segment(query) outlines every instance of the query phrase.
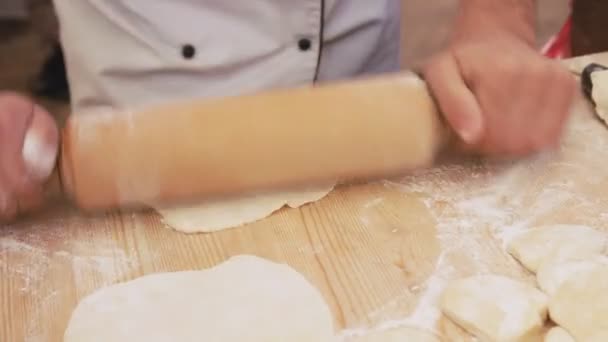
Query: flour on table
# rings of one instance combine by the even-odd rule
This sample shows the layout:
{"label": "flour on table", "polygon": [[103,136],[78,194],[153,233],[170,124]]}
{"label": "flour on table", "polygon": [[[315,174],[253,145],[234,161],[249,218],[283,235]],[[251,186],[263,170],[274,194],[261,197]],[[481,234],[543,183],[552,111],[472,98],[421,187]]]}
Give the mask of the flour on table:
{"label": "flour on table", "polygon": [[441,299],[442,311],[453,321],[483,341],[525,341],[542,336],[542,328],[547,317],[547,296],[530,285],[501,276],[489,275],[481,275],[458,280],[448,285]]}
{"label": "flour on table", "polygon": [[207,201],[190,206],[184,206],[168,208],[158,206],[154,207],[163,217],[163,221],[168,225],[177,230],[185,233],[210,232],[236,227],[265,218],[286,205],[292,208],[296,208],[308,203],[322,199],[333,189],[334,185],[330,185],[302,191],[298,191],[262,194],[254,194],[232,199]]}
{"label": "flour on table", "polygon": [[332,314],[319,291],[301,275],[290,267],[252,256],[243,255],[232,258],[219,265],[207,270],[152,274],[127,282],[103,288],[83,299],[74,310],[64,336],[64,342],[80,342],[175,341],[186,342],[190,341],[295,342],[329,342],[335,340]]}

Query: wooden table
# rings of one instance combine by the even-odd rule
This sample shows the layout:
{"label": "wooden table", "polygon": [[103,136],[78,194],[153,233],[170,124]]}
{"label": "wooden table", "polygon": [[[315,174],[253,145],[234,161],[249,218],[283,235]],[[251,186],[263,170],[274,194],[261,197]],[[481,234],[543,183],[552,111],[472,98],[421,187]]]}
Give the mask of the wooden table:
{"label": "wooden table", "polygon": [[559,151],[515,163],[493,163],[469,160],[454,161],[395,180],[340,187],[323,200],[297,209],[286,209],[254,224],[211,234],[185,235],[164,226],[154,212],[115,212],[97,216],[84,216],[65,205],[59,205],[40,215],[0,229],[0,341],[60,341],[72,310],[82,297],[101,287],[155,272],[201,269],[215,265],[235,254],[252,254],[291,265],[321,290],[334,313],[337,326],[344,336],[357,329],[404,324],[436,331],[450,341],[471,339],[436,310],[437,299],[444,285],[452,279],[478,273],[496,273],[532,282],[534,278],[504,251],[504,243],[514,232],[540,224],[561,223],[586,225],[608,231],[608,130],[593,117],[591,108],[581,99],[573,110],[573,119]]}

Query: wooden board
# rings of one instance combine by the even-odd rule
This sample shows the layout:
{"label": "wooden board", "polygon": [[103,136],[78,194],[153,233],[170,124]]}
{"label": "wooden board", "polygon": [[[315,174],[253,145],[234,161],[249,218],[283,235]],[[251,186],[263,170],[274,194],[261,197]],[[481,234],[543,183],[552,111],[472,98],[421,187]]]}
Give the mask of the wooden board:
{"label": "wooden board", "polygon": [[82,297],[101,287],[155,272],[189,270],[210,267],[235,254],[252,254],[288,264],[304,275],[320,289],[333,311],[337,327],[343,336],[379,326],[411,325],[438,332],[447,340],[473,340],[438,312],[436,305],[441,289],[452,279],[478,273],[497,273],[532,282],[533,278],[504,251],[504,240],[520,229],[527,229],[541,223],[563,223],[582,224],[608,231],[608,167],[608,130],[594,118],[587,103],[581,100],[573,110],[575,114],[560,151],[513,163],[494,163],[465,160],[453,161],[397,179],[339,188],[321,201],[296,209],[285,209],[257,223],[213,234],[185,235],[165,227],[154,212],[118,213],[86,217],[61,204],[40,215],[0,229],[0,341],[60,341],[72,310]]}

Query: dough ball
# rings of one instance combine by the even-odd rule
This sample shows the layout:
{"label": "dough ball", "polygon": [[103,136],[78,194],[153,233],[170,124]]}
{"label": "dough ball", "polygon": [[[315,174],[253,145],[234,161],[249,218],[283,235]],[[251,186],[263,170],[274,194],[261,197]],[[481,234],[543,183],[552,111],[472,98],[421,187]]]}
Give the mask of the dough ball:
{"label": "dough ball", "polygon": [[152,274],[130,281],[101,289],[83,299],[74,310],[64,336],[64,342],[85,342],[178,341],[182,342],[207,341],[282,342],[335,341],[332,314],[318,290],[308,283],[304,277],[290,267],[251,256],[237,256],[215,267],[205,270]]}
{"label": "dough ball", "polygon": [[401,327],[380,331],[372,331],[363,335],[349,338],[343,342],[401,342],[405,341],[426,342],[441,342],[441,340],[435,335],[429,332],[413,327]]}
{"label": "dough ball", "polygon": [[441,308],[445,315],[463,328],[483,341],[509,342],[535,340],[540,340],[542,335],[542,328],[547,316],[547,296],[532,286],[502,276],[490,275],[482,275],[458,280],[448,285],[441,297]]}
{"label": "dough ball", "polygon": [[552,320],[565,329],[578,341],[608,341],[608,264],[598,263],[593,267],[580,271],[564,281],[550,300],[549,309]]}
{"label": "dough ball", "polygon": [[581,258],[593,256],[601,254],[605,250],[607,243],[607,235],[590,227],[574,225],[554,225],[552,226],[540,227],[529,230],[511,240],[507,246],[508,252],[512,255],[530,271],[536,272],[544,262],[550,260],[553,262],[577,258]]}
{"label": "dough ball", "polygon": [[537,272],[537,282],[539,286],[544,292],[550,296],[553,296],[557,290],[565,280],[576,276],[577,273],[589,271],[598,265],[598,263],[603,263],[608,264],[608,258],[602,256],[598,256],[592,259],[570,260],[544,263]]}
{"label": "dough ball", "polygon": [[545,334],[544,342],[576,342],[574,339],[567,331],[560,327],[553,327],[548,331],[546,335]]}
{"label": "dough ball", "polygon": [[183,206],[170,208],[156,206],[155,208],[163,218],[163,222],[176,230],[187,233],[210,232],[236,227],[265,218],[286,205],[293,208],[322,199],[333,189],[332,185],[300,191],[261,194],[251,194],[238,198],[208,201],[189,206]]}

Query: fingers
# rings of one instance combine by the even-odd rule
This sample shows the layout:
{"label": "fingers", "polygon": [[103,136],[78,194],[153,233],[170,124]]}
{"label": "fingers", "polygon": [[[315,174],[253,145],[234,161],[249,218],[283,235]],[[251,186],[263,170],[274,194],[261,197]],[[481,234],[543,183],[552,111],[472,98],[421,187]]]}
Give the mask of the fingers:
{"label": "fingers", "polygon": [[501,146],[505,147],[504,152],[513,156],[525,155],[550,149],[556,147],[560,140],[561,134],[570,111],[570,107],[575,93],[575,83],[569,72],[563,69],[557,63],[540,58],[536,58],[527,68],[522,68],[525,72],[518,81],[513,80],[511,92],[515,96],[511,110],[505,109],[502,114],[511,119],[495,126],[503,126],[504,137],[499,135],[493,142],[495,149],[500,151]]}
{"label": "fingers", "polygon": [[20,97],[7,95],[0,97],[0,172],[5,190],[13,192],[26,191],[30,183],[26,173],[21,153],[23,138],[33,116],[33,106]]}
{"label": "fingers", "polygon": [[51,174],[56,160],[59,135],[56,125],[50,114],[26,98],[15,94],[2,93],[0,97],[0,221],[6,221],[12,219],[20,212],[28,211],[40,205],[43,194],[42,184]]}
{"label": "fingers", "polygon": [[506,157],[513,157],[526,154],[534,149],[538,134],[538,124],[541,118],[547,115],[542,100],[543,90],[545,86],[543,82],[538,82],[539,78],[524,68],[512,70],[506,69],[497,70],[494,76],[501,82],[495,82],[490,79],[483,81],[484,87],[479,93],[481,103],[487,122],[487,129],[484,141],[480,146],[485,154],[494,155],[502,155]]}
{"label": "fingers", "polygon": [[0,222],[5,222],[9,221],[15,217],[17,213],[18,209],[18,205],[16,201],[13,196],[13,192],[7,187],[2,184],[8,184],[5,179],[1,174],[0,176]]}
{"label": "fingers", "polygon": [[483,137],[484,123],[481,109],[474,94],[467,86],[464,81],[455,58],[449,54],[444,54],[434,59],[428,66],[425,71],[425,77],[439,104],[440,108],[449,124],[465,143],[469,144],[475,144]]}
{"label": "fingers", "polygon": [[551,92],[545,92],[545,98],[541,100],[542,106],[545,112],[540,116],[536,125],[539,129],[535,146],[538,150],[548,147],[554,148],[558,146],[567,120],[570,113],[571,106],[575,97],[577,84],[573,75],[566,70],[556,68],[556,71],[549,76],[548,84],[553,85]]}
{"label": "fingers", "polygon": [[40,107],[35,104],[33,113],[33,117],[23,139],[23,144],[21,150],[21,155],[25,168],[26,174],[32,179],[36,181],[44,181],[50,176],[53,170],[57,156],[58,151],[59,135],[58,130],[53,119],[50,114]]}
{"label": "fingers", "polygon": [[19,213],[28,213],[33,211],[41,207],[44,201],[44,194],[42,186],[38,184],[34,186],[28,191],[19,194],[18,198],[16,198],[17,207]]}
{"label": "fingers", "polygon": [[554,147],[558,144],[575,95],[576,84],[574,79],[568,71],[556,62],[545,59],[532,49],[524,45],[505,40],[504,46],[496,45],[500,51],[489,51],[485,45],[474,44],[452,47],[453,51],[440,55],[430,63],[425,71],[425,76],[448,122],[461,137],[469,151],[473,150],[490,156],[518,157]]}

